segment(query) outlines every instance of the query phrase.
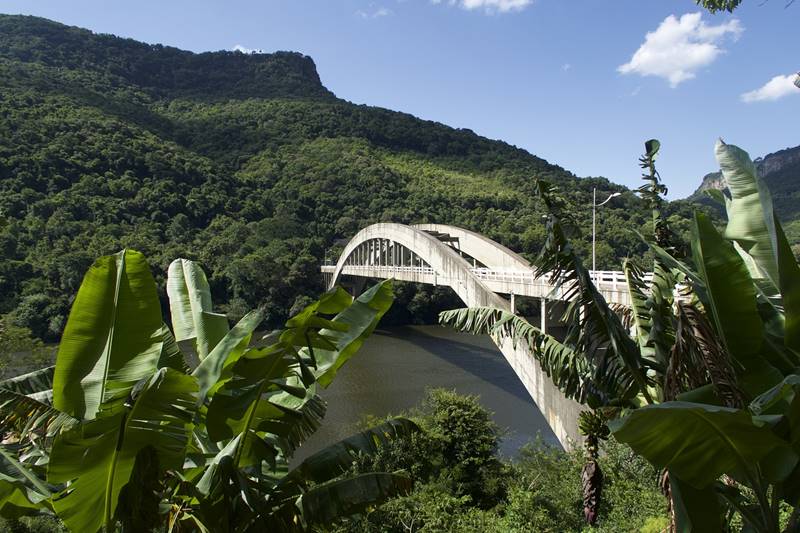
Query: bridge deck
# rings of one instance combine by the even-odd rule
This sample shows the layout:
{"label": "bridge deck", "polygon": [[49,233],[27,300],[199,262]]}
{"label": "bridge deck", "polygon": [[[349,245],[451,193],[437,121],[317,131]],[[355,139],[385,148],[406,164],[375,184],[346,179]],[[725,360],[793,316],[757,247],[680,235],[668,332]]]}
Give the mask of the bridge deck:
{"label": "bridge deck", "polygon": [[[503,270],[484,268],[472,268],[471,270],[488,288],[497,293],[557,300],[564,300],[565,287],[543,277],[536,277],[532,269]],[[438,274],[432,267],[424,266],[356,265],[344,265],[341,274],[346,275],[379,279],[395,279],[403,281],[436,285],[450,285],[455,281],[446,276]],[[592,276],[599,291],[608,302],[630,306],[630,298],[623,273],[619,271],[593,271]],[[325,265],[320,268],[323,273],[333,275],[336,265]]]}

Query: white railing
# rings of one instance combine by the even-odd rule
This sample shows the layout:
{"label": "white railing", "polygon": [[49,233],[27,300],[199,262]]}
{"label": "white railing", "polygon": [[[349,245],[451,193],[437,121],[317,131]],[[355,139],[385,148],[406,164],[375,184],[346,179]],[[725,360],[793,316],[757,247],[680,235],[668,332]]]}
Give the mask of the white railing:
{"label": "white railing", "polygon": [[[494,269],[482,267],[469,269],[480,279],[486,281],[514,283],[533,285],[552,286],[559,285],[556,280],[536,276],[533,270],[506,269]],[[365,265],[356,265],[346,264],[343,269],[349,272],[367,272],[376,270],[400,273],[408,273],[428,275],[437,274],[431,266]],[[623,271],[591,271],[590,275],[596,286],[613,290],[626,290],[626,279]],[[320,268],[322,272],[331,273],[335,272],[335,265],[325,265]],[[644,281],[649,282],[652,278],[652,274],[645,274]]]}

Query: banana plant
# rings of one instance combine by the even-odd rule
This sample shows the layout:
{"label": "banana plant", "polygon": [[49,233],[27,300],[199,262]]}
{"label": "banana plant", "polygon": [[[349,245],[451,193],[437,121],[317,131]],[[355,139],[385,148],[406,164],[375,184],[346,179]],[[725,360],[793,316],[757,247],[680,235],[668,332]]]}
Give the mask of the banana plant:
{"label": "banana plant", "polygon": [[[213,312],[207,278],[197,264],[181,259],[170,264],[168,286],[173,329],[162,321],[156,286],[144,256],[130,249],[99,259],[89,269],[74,302],[59,349],[55,366],[0,382],[0,429],[5,437],[0,447],[0,516],[12,518],[37,512],[55,513],[71,531],[261,531],[267,524],[277,530],[301,530],[362,511],[392,496],[409,491],[411,480],[402,472],[376,472],[350,476],[349,466],[359,454],[373,453],[384,443],[417,430],[413,423],[399,419],[332,446],[291,470],[287,467],[294,452],[318,427],[326,409],[318,388],[329,386],[338,369],[355,353],[393,302],[391,282],[381,282],[355,300],[340,288],[331,291],[287,321],[284,328],[253,344],[253,336],[264,316],[259,309],[248,314],[231,328],[224,316]],[[190,365],[179,345],[188,341],[199,358],[198,365]]]}
{"label": "banana plant", "polygon": [[539,182],[539,194],[549,211],[548,238],[537,263],[538,275],[555,275],[565,285],[569,304],[563,318],[569,329],[563,342],[551,337],[520,317],[492,308],[461,309],[442,313],[440,321],[465,331],[505,336],[528,345],[541,366],[563,393],[612,419],[608,424],[617,440],[626,443],[655,465],[666,469],[675,530],[686,531],[721,530],[724,510],[735,510],[753,531],[777,532],[779,500],[794,508],[793,521],[798,519],[800,471],[797,466],[800,402],[794,403],[795,384],[800,363],[800,271],[774,212],[769,194],[746,153],[733,145],[717,142],[716,154],[730,191],[730,198],[717,196],[728,208],[728,224],[721,234],[703,213],[695,213],[690,251],[686,253],[668,229],[660,210],[662,189],[653,163],[659,144],[649,140],[641,165],[646,171],[642,197],[653,206],[654,239],[645,239],[655,257],[650,283],[633,261],[626,261],[624,268],[632,304],[621,315],[603,299],[567,238],[561,207],[550,195],[550,185]]}

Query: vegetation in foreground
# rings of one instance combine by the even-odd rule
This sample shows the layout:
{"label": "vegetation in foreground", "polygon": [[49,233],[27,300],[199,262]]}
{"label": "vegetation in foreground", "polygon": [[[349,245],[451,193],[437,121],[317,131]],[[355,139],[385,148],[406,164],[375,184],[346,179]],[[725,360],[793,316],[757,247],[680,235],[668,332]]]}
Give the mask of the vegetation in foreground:
{"label": "vegetation in foreground", "polygon": [[[420,431],[387,442],[371,455],[354,456],[347,469],[354,474],[381,471],[405,471],[415,479],[413,491],[372,507],[356,516],[316,530],[334,533],[363,532],[410,533],[424,531],[520,533],[527,532],[638,532],[655,533],[663,530],[668,523],[666,503],[658,487],[658,471],[625,447],[611,441],[604,445],[600,461],[607,473],[605,511],[593,530],[582,520],[580,474],[583,460],[579,451],[567,453],[538,442],[525,446],[513,461],[498,456],[498,442],[502,435],[476,397],[459,395],[452,391],[431,390],[418,408],[401,416],[416,423]],[[5,528],[16,533],[45,533],[66,531],[56,519],[42,517],[6,522]],[[367,420],[364,428],[385,425],[389,420]]]}
{"label": "vegetation in foreground", "polygon": [[422,431],[390,442],[376,454],[359,461],[354,467],[356,471],[392,470],[401,469],[410,473],[416,482],[411,494],[394,498],[356,520],[352,520],[332,530],[338,532],[386,532],[409,533],[420,531],[474,532],[479,531],[502,533],[595,531],[602,532],[656,532],[665,529],[668,523],[666,502],[658,487],[659,472],[626,447],[611,441],[604,445],[600,461],[607,474],[604,513],[593,529],[583,521],[580,475],[584,460],[580,450],[567,453],[538,442],[527,445],[513,461],[498,456],[499,431],[477,398],[439,389],[430,391],[418,410],[403,414],[416,423]]}
{"label": "vegetation in foreground", "polygon": [[[330,291],[292,317],[282,330],[271,333],[260,347],[250,346],[253,333],[264,317],[263,309],[249,312],[231,329],[225,316],[213,312],[209,288],[203,271],[192,261],[178,259],[170,265],[168,283],[172,329],[163,322],[156,286],[143,254],[127,250],[98,259],[87,273],[74,301],[55,365],[0,382],[0,516],[12,520],[9,527],[25,530],[25,523],[15,519],[29,515],[54,515],[72,532],[161,530],[231,532],[261,531],[266,521],[273,530],[298,531],[355,513],[411,488],[411,479],[401,472],[345,471],[356,455],[368,455],[393,439],[418,430],[413,421],[395,419],[334,444],[290,469],[288,463],[295,449],[318,427],[326,408],[317,391],[331,383],[338,370],[358,349],[393,302],[390,282],[379,283],[355,300],[341,289]],[[196,356],[191,364],[177,343],[192,342]],[[37,520],[31,527],[47,527],[48,521]]]}
{"label": "vegetation in foreground", "polygon": [[663,471],[663,489],[669,497],[672,528],[678,531],[722,531],[741,523],[744,530],[762,533],[794,532],[800,529],[800,294],[800,269],[772,206],[770,195],[746,152],[719,140],[715,151],[731,197],[713,193],[728,212],[728,224],[721,233],[704,213],[695,213],[689,247],[676,238],[662,212],[664,188],[654,166],[660,143],[651,139],[640,162],[645,174],[640,192],[652,208],[652,239],[643,238],[655,256],[651,280],[647,280],[635,262],[627,261],[624,266],[631,306],[609,306],[570,243],[570,219],[547,183],[539,182],[539,195],[549,209],[549,238],[537,263],[538,273],[557,276],[565,286],[569,303],[564,317],[569,331],[562,342],[511,313],[495,308],[462,309],[444,313],[441,320],[466,331],[511,337],[516,343],[526,343],[562,393],[592,409],[581,416],[581,428],[587,436],[587,463],[584,472],[584,514],[591,525],[601,514],[602,475],[595,444],[609,434]]}

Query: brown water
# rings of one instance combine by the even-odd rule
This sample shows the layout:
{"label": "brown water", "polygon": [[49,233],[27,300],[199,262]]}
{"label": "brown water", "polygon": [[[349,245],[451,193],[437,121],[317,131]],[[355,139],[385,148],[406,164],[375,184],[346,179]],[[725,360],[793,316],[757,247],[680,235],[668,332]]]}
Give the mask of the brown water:
{"label": "brown water", "polygon": [[366,415],[384,416],[399,413],[417,405],[423,397],[427,388],[438,387],[453,389],[462,394],[478,394],[483,405],[493,412],[494,421],[507,432],[500,448],[504,455],[513,456],[520,446],[535,439],[539,432],[546,442],[558,445],[556,438],[512,369],[488,336],[473,336],[437,326],[403,326],[376,330],[361,349],[338,373],[332,385],[320,393],[328,403],[328,411],[321,428],[296,452],[295,459],[300,459],[357,431],[359,422]]}

